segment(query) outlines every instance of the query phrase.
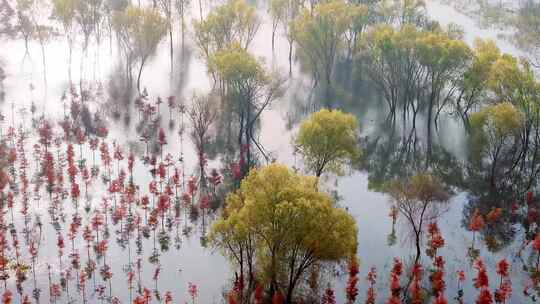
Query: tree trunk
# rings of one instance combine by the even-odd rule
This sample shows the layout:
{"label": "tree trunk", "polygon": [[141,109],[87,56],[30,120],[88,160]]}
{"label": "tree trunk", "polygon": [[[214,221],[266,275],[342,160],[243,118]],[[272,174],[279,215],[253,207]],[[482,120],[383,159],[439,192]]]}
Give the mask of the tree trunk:
{"label": "tree trunk", "polygon": [[[172,23],[173,22],[169,21],[169,29],[170,47],[170,68],[171,78],[172,80],[173,70],[173,57],[174,53],[173,40]],[[170,21],[170,18],[169,19]]]}
{"label": "tree trunk", "polygon": [[203,21],[202,10],[202,0],[199,0],[199,7],[200,15],[200,19],[201,23]]}
{"label": "tree trunk", "polygon": [[291,39],[289,42],[289,57],[288,55],[289,63],[289,74],[291,77],[292,73],[292,44],[293,44]]}
{"label": "tree trunk", "polygon": [[143,58],[141,61],[141,63],[138,74],[137,83],[137,88],[140,95],[141,93],[140,85],[140,81],[142,73],[142,72],[146,59],[147,58]]}

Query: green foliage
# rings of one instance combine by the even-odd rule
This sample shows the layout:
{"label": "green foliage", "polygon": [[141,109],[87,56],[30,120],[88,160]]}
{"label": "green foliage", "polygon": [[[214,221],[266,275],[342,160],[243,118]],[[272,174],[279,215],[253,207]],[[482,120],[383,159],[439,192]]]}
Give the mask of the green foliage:
{"label": "green foliage", "polygon": [[234,85],[240,87],[248,86],[251,83],[259,83],[264,84],[268,78],[260,60],[258,60],[238,44],[233,44],[218,51],[210,58],[209,65],[210,72],[216,72],[221,78]]}
{"label": "green foliage", "polygon": [[488,166],[489,178],[491,181],[491,185],[495,186],[497,178],[506,177],[501,171],[511,167],[514,162],[515,151],[520,147],[517,144],[521,133],[524,129],[525,123],[524,116],[521,111],[508,101],[497,104],[485,107],[481,110],[471,115],[470,122],[472,133],[471,139],[472,145],[472,159],[479,168],[483,168],[486,164]]}
{"label": "green foliage", "polygon": [[207,59],[214,53],[234,43],[238,43],[242,48],[247,50],[255,35],[260,25],[260,21],[256,13],[255,8],[246,3],[244,0],[230,0],[224,4],[214,9],[207,15],[205,20],[199,21],[194,21],[195,41],[204,58]]}
{"label": "green foliage", "polygon": [[490,72],[490,78],[488,82],[488,88],[493,91],[500,100],[509,102],[522,108],[527,107],[538,100],[539,94],[539,87],[534,74],[529,64],[525,61],[520,63],[515,57],[505,54],[500,57],[492,64]]}
{"label": "green foliage", "polygon": [[245,154],[247,167],[242,169],[243,173],[247,173],[248,167],[253,166],[251,155],[250,147],[253,143],[265,157],[267,157],[257,141],[253,136],[255,126],[262,113],[271,103],[276,98],[281,95],[283,79],[277,74],[269,74],[265,69],[262,60],[256,58],[238,44],[234,44],[218,51],[209,58],[209,71],[218,78],[221,86],[223,102],[224,105],[237,116],[239,124],[239,132],[238,137],[241,148],[246,149]]}
{"label": "green foliage", "polygon": [[[238,248],[250,243],[250,239],[255,245],[256,269],[260,280],[270,285],[270,289],[280,287],[284,288],[292,295],[295,287],[311,267],[321,262],[341,262],[355,254],[357,246],[357,230],[355,220],[343,210],[334,206],[329,196],[316,190],[316,178],[296,174],[283,165],[273,164],[267,167],[251,170],[248,176],[242,181],[240,189],[228,196],[226,209],[223,218],[215,222],[211,230],[210,241],[229,255],[238,256],[230,248]],[[227,246],[233,243],[237,246]]]}
{"label": "green foliage", "polygon": [[167,27],[165,19],[155,10],[148,8],[141,8],[133,6],[128,6],[125,10],[115,15],[113,20],[115,29],[121,36],[123,41],[127,43],[137,56],[141,58],[146,58],[155,52],[157,46],[162,39],[166,32]]}
{"label": "green foliage", "polygon": [[118,36],[120,42],[128,58],[128,62],[131,63],[131,58],[138,59],[140,63],[137,83],[137,87],[140,93],[140,80],[143,68],[148,58],[154,54],[160,41],[162,40],[167,30],[167,22],[156,10],[149,8],[141,8],[133,6],[128,6],[122,11],[115,14],[113,18],[113,25]]}
{"label": "green foliage", "polygon": [[456,99],[456,111],[466,120],[469,112],[486,100],[487,97],[488,85],[491,75],[491,70],[493,65],[501,56],[500,50],[496,45],[494,41],[490,40],[485,41],[478,39],[475,42],[475,46],[472,57],[472,61],[465,72],[459,86],[461,91],[459,95]]}
{"label": "green foliage", "polygon": [[323,2],[317,5],[312,12],[305,10],[291,23],[290,34],[298,45],[297,53],[304,65],[312,74],[314,80],[324,79],[326,85],[330,85],[334,63],[337,55],[343,50],[346,31],[353,25],[353,19],[364,11],[361,7],[338,0]]}
{"label": "green foliage", "polygon": [[319,176],[327,170],[336,173],[341,173],[343,165],[347,163],[353,163],[359,159],[360,153],[358,146],[358,124],[357,120],[353,115],[344,113],[339,110],[331,110],[323,109],[311,115],[311,116],[301,123],[298,135],[294,141],[303,156],[306,164],[309,169]]}
{"label": "green foliage", "polygon": [[361,55],[367,68],[368,75],[381,92],[389,108],[389,116],[394,117],[398,108],[406,112],[412,112],[414,122],[418,111],[426,111],[427,119],[428,150],[431,146],[432,123],[437,121],[441,112],[458,96],[463,76],[469,65],[472,57],[472,52],[466,43],[455,37],[459,37],[453,28],[445,30],[435,25],[429,30],[423,29],[410,25],[406,25],[398,29],[388,26],[377,26],[368,33],[362,41]]}
{"label": "green foliage", "polygon": [[506,142],[511,143],[515,137],[519,135],[524,122],[524,118],[522,114],[515,106],[508,102],[504,102],[486,107],[470,116],[470,122],[473,132],[473,142],[477,144],[482,148],[492,145],[496,149]]}

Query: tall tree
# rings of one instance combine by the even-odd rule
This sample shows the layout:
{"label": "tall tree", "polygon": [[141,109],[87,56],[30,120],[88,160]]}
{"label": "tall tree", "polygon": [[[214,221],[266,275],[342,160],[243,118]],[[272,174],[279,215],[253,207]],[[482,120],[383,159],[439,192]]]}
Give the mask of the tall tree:
{"label": "tall tree", "polygon": [[172,78],[173,68],[173,57],[174,53],[173,38],[173,8],[174,10],[173,4],[174,6],[173,0],[158,0],[157,2],[160,9],[164,15],[167,23],[167,28],[169,36],[169,41],[170,63],[170,69],[171,76]]}
{"label": "tall tree", "polygon": [[473,154],[478,162],[482,162],[487,158],[490,163],[489,177],[490,183],[493,187],[497,185],[496,176],[505,176],[505,172],[500,172],[500,168],[507,168],[512,166],[513,153],[516,151],[515,143],[519,141],[520,134],[524,125],[524,116],[515,106],[508,102],[505,102],[494,105],[488,106],[473,114],[470,119],[471,128],[473,136],[471,138],[472,146],[476,153]]}
{"label": "tall tree", "polygon": [[236,42],[243,50],[247,50],[259,28],[260,24],[260,20],[254,7],[248,4],[243,0],[229,0],[223,5],[216,8],[208,14],[204,20],[198,21],[194,21],[195,37],[195,42],[203,57],[207,60],[216,52]]}
{"label": "tall tree", "polygon": [[188,11],[190,3],[190,0],[175,0],[175,5],[176,11],[180,18],[181,36],[182,50],[184,50],[185,29],[186,27],[185,16],[187,11]]}
{"label": "tall tree", "polygon": [[283,80],[278,74],[269,74],[265,69],[261,61],[253,56],[238,44],[233,44],[214,54],[210,59],[209,68],[212,73],[215,73],[224,84],[222,96],[225,102],[225,106],[235,113],[238,119],[239,125],[238,142],[240,149],[244,151],[246,159],[246,165],[242,170],[244,175],[253,163],[251,145],[254,144],[263,155],[267,158],[266,154],[254,135],[256,124],[264,111],[281,93],[281,89]]}
{"label": "tall tree", "polygon": [[420,172],[408,178],[406,177],[394,180],[389,183],[387,187],[387,191],[391,197],[395,206],[401,215],[404,216],[406,221],[412,230],[416,249],[415,264],[419,262],[421,255],[421,246],[422,238],[426,223],[436,221],[439,216],[447,209],[446,204],[450,196],[441,180],[437,177],[429,173],[424,173]]}
{"label": "tall tree", "polygon": [[472,62],[465,72],[462,78],[459,78],[460,91],[455,100],[456,111],[467,125],[469,113],[477,109],[488,97],[488,83],[490,79],[492,65],[501,57],[500,51],[495,42],[490,40],[486,41],[480,40],[476,40],[474,49]]}
{"label": "tall tree", "polygon": [[331,85],[333,70],[336,58],[344,48],[345,36],[353,21],[361,11],[361,6],[352,5],[340,0],[321,3],[315,6],[313,12],[305,10],[294,20],[290,29],[292,36],[298,46],[297,53],[301,60],[312,75],[315,85],[321,79],[324,81],[326,98],[330,98]]}
{"label": "tall tree", "polygon": [[270,5],[269,12],[272,18],[272,25],[273,29],[272,38],[272,45],[274,45],[274,40],[275,32],[280,24],[281,26],[289,45],[288,57],[289,61],[289,74],[292,74],[292,55],[294,38],[290,29],[292,22],[297,18],[300,13],[302,8],[305,1],[303,0],[271,0]]}
{"label": "tall tree", "polygon": [[80,0],[53,0],[53,17],[59,21],[62,25],[67,42],[69,50],[68,72],[69,82],[72,83],[72,57],[74,38],[74,25],[75,19],[76,9],[79,4],[77,2]]}
{"label": "tall tree", "polygon": [[255,263],[259,281],[265,284],[270,295],[284,291],[286,304],[294,303],[295,290],[309,271],[317,264],[345,262],[357,252],[357,228],[354,220],[345,210],[335,207],[327,194],[317,191],[315,187],[315,178],[295,174],[283,165],[273,164],[260,169],[253,169],[243,181],[239,190],[229,196],[228,202],[238,207],[225,215],[223,219],[219,220],[212,229],[211,238],[217,246],[229,254],[233,253],[222,240],[235,240],[234,235],[238,235],[238,240],[245,240],[250,236],[255,246]]}
{"label": "tall tree", "polygon": [[205,158],[206,148],[211,138],[212,125],[215,121],[217,114],[217,108],[216,96],[210,95],[201,95],[203,96],[194,95],[191,105],[188,111],[188,115],[192,124],[192,129],[190,135],[194,143],[199,156],[199,164],[201,189],[204,189],[204,184],[205,180],[204,175]]}
{"label": "tall tree", "polygon": [[137,87],[139,94],[142,92],[140,82],[143,69],[148,60],[155,52],[159,43],[163,38],[167,30],[166,20],[155,10],[150,8],[141,8],[132,6],[128,6],[123,12],[116,14],[114,22],[115,28],[124,47],[127,55],[139,60],[139,69],[137,79]]}

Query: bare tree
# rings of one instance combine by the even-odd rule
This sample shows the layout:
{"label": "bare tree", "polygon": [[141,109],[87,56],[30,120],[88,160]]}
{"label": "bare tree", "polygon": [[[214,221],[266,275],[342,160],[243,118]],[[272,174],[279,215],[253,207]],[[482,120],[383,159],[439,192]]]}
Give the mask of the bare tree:
{"label": "bare tree", "polygon": [[422,234],[425,224],[436,220],[443,213],[447,210],[447,205],[450,195],[439,178],[429,173],[418,173],[407,179],[394,180],[388,185],[387,190],[390,195],[395,206],[399,212],[406,220],[410,225],[413,231],[416,250],[415,264],[419,262],[421,254],[421,246]]}
{"label": "bare tree", "polygon": [[217,117],[216,104],[217,104],[215,96],[211,94],[205,95],[200,95],[194,94],[191,106],[188,111],[188,115],[192,124],[192,128],[190,135],[194,143],[198,153],[199,159],[199,164],[201,183],[204,183],[205,149],[211,137],[212,126]]}

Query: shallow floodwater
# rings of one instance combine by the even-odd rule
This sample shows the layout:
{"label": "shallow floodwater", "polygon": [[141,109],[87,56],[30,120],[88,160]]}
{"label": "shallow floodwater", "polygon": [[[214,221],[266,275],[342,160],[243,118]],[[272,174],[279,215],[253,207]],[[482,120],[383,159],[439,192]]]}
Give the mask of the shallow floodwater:
{"label": "shallow floodwater", "polygon": [[[364,298],[367,285],[364,279],[370,267],[375,266],[378,271],[377,293],[381,302],[387,292],[388,274],[394,257],[400,257],[407,261],[411,260],[414,252],[410,242],[407,226],[398,221],[396,245],[388,246],[388,237],[392,230],[388,196],[372,190],[371,171],[352,171],[344,177],[325,176],[325,189],[337,193],[341,207],[347,208],[358,224],[358,255],[360,263],[360,299]],[[50,42],[47,46],[46,61],[47,86],[45,90],[39,46],[30,44],[30,57],[24,57],[24,45],[22,41],[3,41],[0,50],[0,61],[6,74],[4,82],[5,100],[2,106],[6,120],[2,129],[11,121],[11,107],[14,103],[15,124],[23,123],[28,126],[31,116],[28,111],[32,101],[37,105],[37,112],[54,119],[61,118],[64,110],[61,98],[67,87],[67,43],[61,39]],[[230,264],[220,253],[201,245],[202,224],[200,219],[193,223],[187,220],[181,223],[182,229],[190,226],[193,232],[187,236],[182,234],[179,249],[175,248],[173,239],[169,250],[160,256],[161,271],[157,289],[162,293],[171,290],[176,301],[183,302],[189,299],[188,282],[196,284],[199,290],[199,303],[223,303],[223,292],[229,288],[232,275]],[[157,53],[144,70],[141,81],[151,97],[175,95],[189,104],[193,92],[207,92],[211,86],[204,63],[190,46],[192,32],[188,32],[184,60],[180,60],[180,47],[176,36],[175,74],[172,83],[169,79],[168,41],[164,40]],[[263,114],[259,138],[264,146],[278,162],[293,166],[302,166],[293,153],[291,141],[300,118],[308,113],[295,103],[298,99],[307,98],[311,87],[308,77],[301,74],[298,65],[294,65],[286,94],[272,105],[271,109]],[[466,253],[472,242],[472,233],[463,227],[464,208],[469,202],[469,195],[458,190],[449,203],[449,209],[438,221],[447,244],[440,254],[446,257],[447,298],[452,299],[456,294],[456,271],[463,270],[468,274],[465,289],[465,303],[471,303],[477,294],[471,283],[475,272]],[[87,83],[97,88],[102,85],[103,101],[108,99],[108,83],[118,75],[113,71],[118,62],[117,50],[105,40],[99,51],[99,63],[93,63],[97,49],[91,46],[85,64],[85,79],[94,80]],[[498,40],[497,32],[481,29],[468,17],[445,5],[428,1],[428,14],[443,24],[453,22],[465,27],[465,41],[472,44],[476,37],[496,39],[503,51],[520,55],[516,48],[504,41]],[[514,291],[510,303],[523,303],[522,291],[528,278],[516,256],[522,237],[518,232],[516,238],[507,246],[494,254],[489,252],[483,243],[477,240],[476,245],[493,275],[491,282],[495,288],[494,264],[505,256],[513,263],[511,275]],[[277,69],[286,75],[288,71],[287,42],[278,31],[274,52],[270,44],[271,31],[270,20],[261,7],[264,21],[249,51],[264,58],[267,66]],[[46,204],[43,200],[40,206],[33,206],[34,214],[41,214],[44,226],[40,261],[38,267],[38,282],[42,289],[41,301],[48,302],[47,282],[48,278],[47,264],[52,265],[52,269],[60,269],[56,251],[56,234],[46,209]],[[371,105],[362,95],[355,95],[344,108],[358,116],[364,137],[376,137],[383,128],[384,111]],[[166,152],[178,157],[182,152],[186,174],[196,174],[197,155],[188,137],[184,135],[182,144],[178,135],[179,120],[173,129],[167,128],[168,112],[164,104],[161,109],[168,141]],[[112,285],[113,295],[118,297],[122,303],[128,303],[130,296],[126,288],[125,272],[127,249],[119,246],[112,231],[107,258],[113,269]],[[446,127],[440,129],[438,143],[461,163],[465,161],[466,150],[462,126],[450,118],[442,117]],[[110,119],[109,139],[115,139],[126,151],[129,143],[140,141],[133,125]],[[135,170],[135,181],[145,188],[151,178],[146,167],[137,163]],[[154,287],[152,276],[155,267],[143,262],[144,286]],[[339,303],[343,303],[345,275],[341,273],[334,284]],[[81,51],[76,51],[73,60],[73,79],[78,80],[80,76],[79,66]],[[90,206],[99,206],[104,189],[97,188],[92,194]],[[152,237],[144,241],[142,259],[147,260],[152,252]],[[209,168],[219,168],[221,159],[210,160]],[[131,110],[133,120],[137,120],[135,110],[120,109],[121,114]],[[15,224],[20,228],[24,227],[23,218],[18,218]],[[25,283],[25,291],[31,292],[31,279]],[[194,3],[193,16],[198,17],[198,5]],[[99,97],[93,108],[100,108]],[[66,253],[71,245],[66,240]],[[19,110],[26,108],[26,115]],[[84,151],[88,158],[91,151]]]}

